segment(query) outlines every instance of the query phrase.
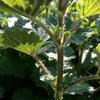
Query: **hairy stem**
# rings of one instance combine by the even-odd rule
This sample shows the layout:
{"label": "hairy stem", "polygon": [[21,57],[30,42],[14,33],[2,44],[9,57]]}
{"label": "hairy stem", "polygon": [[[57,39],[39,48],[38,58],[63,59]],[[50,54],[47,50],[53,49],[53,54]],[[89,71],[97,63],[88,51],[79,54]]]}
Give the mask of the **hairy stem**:
{"label": "hairy stem", "polygon": [[[95,75],[90,75],[92,76],[88,76],[77,79],[71,82],[69,87],[70,87],[75,84],[81,83],[86,81],[95,80],[100,80],[100,77],[99,77]],[[64,90],[66,90],[68,87],[69,86],[65,86]]]}
{"label": "hairy stem", "polygon": [[41,68],[44,74],[47,75],[51,75],[50,71],[49,71],[45,65],[42,60],[41,60],[37,57],[35,55],[31,55],[33,59],[37,60],[36,61],[36,65],[37,64],[39,68]]}
{"label": "hairy stem", "polygon": [[60,45],[57,49],[58,53],[57,51],[58,55],[58,62],[57,69],[58,67],[57,74],[57,86],[55,95],[55,99],[58,100],[62,100],[62,94],[63,96],[62,89],[62,84],[63,70],[63,45]]}
{"label": "hairy stem", "polygon": [[83,77],[81,78],[72,82],[71,84],[74,85],[72,84],[80,83],[85,81],[94,80],[100,80],[100,77],[96,76],[95,76],[91,75],[93,76]]}
{"label": "hairy stem", "polygon": [[57,41],[53,34],[48,27],[36,19],[33,19],[38,25],[44,29],[47,34],[48,34],[55,44],[57,47],[58,45]]}
{"label": "hairy stem", "polygon": [[55,95],[55,100],[62,100],[63,94],[62,84],[63,74],[63,63],[64,57],[63,59],[64,47],[64,18],[65,10],[64,12],[62,11],[66,9],[65,7],[63,10],[63,0],[59,0],[58,8],[59,12],[58,16],[59,20],[58,18],[59,26],[61,29],[59,33],[59,39],[58,43],[59,45],[57,47],[58,61],[57,65],[58,63],[57,68],[57,85]]}
{"label": "hairy stem", "polygon": [[64,15],[63,10],[64,10],[62,6],[63,6],[62,3],[63,5],[63,0],[59,0],[58,8],[59,12],[59,17],[58,15],[59,19],[59,26],[62,28],[64,24]]}
{"label": "hairy stem", "polygon": [[63,96],[62,82],[63,76],[63,63],[64,57],[63,59],[64,49],[64,17],[66,10],[67,6],[64,5],[64,1],[63,0],[59,0],[58,3],[58,12],[59,10],[58,17],[59,19],[58,20],[59,26],[61,30],[60,29],[59,35],[59,39],[58,43],[59,45],[57,47],[58,60],[57,71],[57,85],[55,95],[55,100],[62,100]]}
{"label": "hairy stem", "polygon": [[45,75],[51,75],[51,74],[47,68],[41,60],[38,60],[37,63],[40,68],[41,68]]}

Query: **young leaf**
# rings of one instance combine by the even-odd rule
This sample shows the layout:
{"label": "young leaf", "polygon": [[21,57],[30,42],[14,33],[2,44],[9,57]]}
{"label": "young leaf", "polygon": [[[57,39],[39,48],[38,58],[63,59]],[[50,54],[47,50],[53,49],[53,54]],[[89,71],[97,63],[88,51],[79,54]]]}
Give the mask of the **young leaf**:
{"label": "young leaf", "polygon": [[81,18],[83,18],[91,16],[96,14],[100,14],[100,0],[78,0],[78,2],[76,4],[76,8]]}
{"label": "young leaf", "polygon": [[99,54],[100,52],[100,43],[99,43],[96,48],[96,50]]}

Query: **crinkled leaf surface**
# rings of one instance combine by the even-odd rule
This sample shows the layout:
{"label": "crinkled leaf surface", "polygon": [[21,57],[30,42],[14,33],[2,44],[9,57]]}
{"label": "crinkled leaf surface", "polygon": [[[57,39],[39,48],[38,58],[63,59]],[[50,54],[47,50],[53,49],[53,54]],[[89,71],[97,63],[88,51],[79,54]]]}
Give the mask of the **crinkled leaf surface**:
{"label": "crinkled leaf surface", "polygon": [[96,14],[100,14],[100,0],[78,0],[78,2],[76,4],[76,8],[78,12],[79,13],[81,18],[83,18],[91,16]]}
{"label": "crinkled leaf surface", "polygon": [[3,47],[1,46],[6,46],[17,50],[27,54],[30,55],[33,53],[34,53],[42,46],[43,42],[41,38],[33,32],[29,33],[24,29],[15,27],[16,28],[6,28],[4,33],[1,33],[0,36],[0,46]]}
{"label": "crinkled leaf surface", "polygon": [[80,94],[85,92],[89,92],[91,88],[91,86],[90,85],[86,83],[80,83],[82,84],[77,83],[79,84],[75,84],[68,88],[65,93],[70,94]]}

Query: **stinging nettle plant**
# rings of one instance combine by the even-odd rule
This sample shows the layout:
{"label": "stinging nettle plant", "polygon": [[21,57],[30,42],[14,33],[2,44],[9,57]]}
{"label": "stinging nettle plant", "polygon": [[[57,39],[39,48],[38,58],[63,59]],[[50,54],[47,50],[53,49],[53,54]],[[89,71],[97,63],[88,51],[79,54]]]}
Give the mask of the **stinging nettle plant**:
{"label": "stinging nettle plant", "polygon": [[[41,68],[44,73],[45,77],[47,77],[50,83],[53,90],[54,90],[54,94],[55,100],[61,100],[63,99],[63,95],[66,90],[66,93],[76,92],[78,91],[73,88],[80,89],[83,85],[83,88],[78,92],[80,93],[86,91],[87,93],[89,85],[83,82],[89,80],[95,80],[93,79],[99,80],[100,78],[100,70],[95,74],[97,75],[93,75],[86,77],[81,77],[81,79],[79,74],[76,75],[76,77],[71,77],[65,73],[64,72],[65,60],[64,51],[65,53],[65,48],[67,48],[70,43],[71,38],[77,31],[81,24],[83,20],[89,20],[90,17],[97,16],[100,14],[100,0],[0,0],[0,12],[2,16],[2,12],[5,16],[13,15],[11,16],[16,16],[17,18],[21,17],[27,21],[25,22],[30,22],[34,27],[34,29],[41,28],[42,32],[39,33],[38,31],[31,31],[22,27],[17,27],[16,23],[15,26],[10,28],[11,27],[7,27],[7,25],[1,26],[0,43],[0,47],[7,47],[20,51],[33,57],[36,61],[36,65],[38,65],[40,69]],[[38,52],[42,50],[42,48],[48,41],[48,40],[52,41],[52,43],[54,46],[57,57],[56,75],[54,76],[48,69],[42,61],[37,55]],[[68,25],[66,25],[66,20],[69,15],[73,18],[73,22],[67,30]],[[99,43],[96,49],[98,61],[98,66],[100,66],[100,46]],[[46,19],[50,18],[50,17],[49,13],[55,17],[56,19],[56,25],[51,23]],[[0,17],[2,23],[7,23],[7,19]],[[80,58],[80,60],[77,66],[80,67],[80,65],[82,58]],[[45,35],[43,36],[41,35],[44,31]],[[76,12],[73,15],[72,12]],[[76,15],[76,18],[72,17]],[[44,36],[47,38],[45,40]],[[81,49],[79,50],[82,50],[82,48],[80,45]],[[81,54],[80,57],[82,56]]]}

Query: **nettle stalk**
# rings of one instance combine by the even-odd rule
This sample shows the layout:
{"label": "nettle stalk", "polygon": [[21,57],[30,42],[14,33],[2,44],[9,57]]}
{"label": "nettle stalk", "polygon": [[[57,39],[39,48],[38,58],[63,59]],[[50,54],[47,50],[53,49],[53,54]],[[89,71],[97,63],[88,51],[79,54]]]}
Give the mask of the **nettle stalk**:
{"label": "nettle stalk", "polygon": [[58,5],[58,13],[59,11],[58,17],[59,19],[58,20],[60,29],[61,29],[59,33],[59,38],[57,48],[58,59],[57,72],[57,83],[55,95],[55,100],[62,100],[63,96],[63,89],[62,85],[63,73],[63,69],[64,55],[63,57],[64,53],[63,55],[64,51],[64,16],[66,11],[67,5],[66,6],[63,0],[59,0]]}
{"label": "nettle stalk", "polygon": [[[62,84],[63,76],[63,69],[64,55],[64,42],[66,41],[64,41],[66,37],[65,37],[64,33],[64,29],[65,23],[64,24],[65,20],[64,18],[66,11],[67,13],[68,9],[74,2],[73,1],[69,7],[67,7],[67,3],[69,3],[65,0],[66,1],[60,0],[58,0],[58,5],[57,3],[58,11],[58,25],[60,29],[59,34],[58,32],[58,37],[56,38],[50,29],[42,23],[36,19],[32,18],[31,19],[36,22],[39,26],[43,28],[50,37],[54,43],[57,51],[58,62],[57,63],[57,76],[56,85],[54,91],[55,95],[54,93],[55,100],[62,100],[63,98],[63,88]],[[39,61],[39,64],[44,72],[48,72],[47,71],[47,70],[45,71],[45,68],[42,68],[43,62],[42,65]],[[77,28],[75,27],[72,27],[70,31],[71,32],[75,29]],[[79,26],[80,21],[76,22],[78,23]],[[47,75],[51,75],[49,74],[47,73]],[[76,26],[78,24],[74,25]]]}
{"label": "nettle stalk", "polygon": [[[54,94],[55,100],[62,100],[63,98],[63,92],[64,94],[63,89],[62,83],[63,77],[63,69],[64,55],[64,42],[66,41],[64,41],[66,37],[64,34],[64,29],[65,23],[64,23],[65,21],[64,16],[65,18],[65,13],[67,13],[69,7],[75,2],[70,3],[72,4],[71,5],[70,4],[68,8],[67,5],[68,2],[65,0],[66,1],[60,0],[58,0],[58,5],[57,3],[58,11],[58,25],[60,29],[59,34],[58,32],[58,36],[57,39],[54,35],[54,33],[52,33],[52,31],[42,23],[39,21],[33,18],[32,20],[34,20],[39,26],[43,28],[50,37],[54,43],[57,51],[58,62],[57,63],[57,76],[56,85],[54,90],[55,96]],[[79,26],[80,21],[79,21],[75,24],[75,26],[70,29],[70,33],[71,32],[75,29],[77,28],[75,27],[77,24],[78,23]],[[41,68],[45,71],[44,72],[46,71],[44,69],[46,68],[42,68],[43,67],[42,64],[40,64]]]}

